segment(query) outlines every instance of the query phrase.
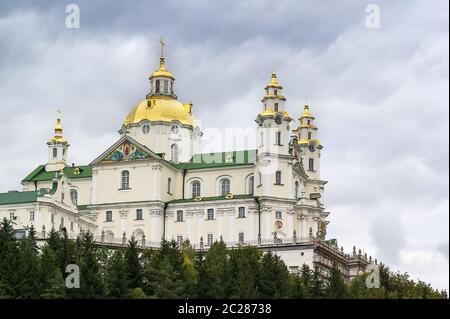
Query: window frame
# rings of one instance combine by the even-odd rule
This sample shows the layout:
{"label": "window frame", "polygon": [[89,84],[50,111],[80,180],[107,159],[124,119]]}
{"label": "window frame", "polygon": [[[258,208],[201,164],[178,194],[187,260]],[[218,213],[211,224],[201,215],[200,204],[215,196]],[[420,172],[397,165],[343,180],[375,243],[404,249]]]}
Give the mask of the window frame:
{"label": "window frame", "polygon": [[[226,196],[231,193],[231,179],[227,177],[222,177],[219,182],[219,186],[220,196]],[[227,182],[227,185],[225,185],[225,182]]]}
{"label": "window frame", "polygon": [[206,220],[214,220],[215,218],[215,212],[213,208],[209,208],[207,209]]}
{"label": "window frame", "polygon": [[191,194],[192,198],[196,198],[197,196],[201,196],[201,182],[199,180],[195,180],[191,182]]}
{"label": "window frame", "polygon": [[131,189],[130,184],[130,175],[131,175],[129,170],[122,170],[120,176],[121,177],[120,182],[120,190],[127,190]]}
{"label": "window frame", "polygon": [[278,170],[278,171],[275,172],[275,185],[282,185],[282,172]]}
{"label": "window frame", "polygon": [[238,218],[246,218],[246,207],[242,206],[240,207],[238,207]]}
{"label": "window frame", "polygon": [[105,222],[113,222],[113,212],[111,211],[106,211],[105,214]]}
{"label": "window frame", "polygon": [[315,167],[314,163],[314,159],[313,158],[309,158],[308,163],[308,171],[314,172],[315,171],[314,168],[315,168],[314,165]]}
{"label": "window frame", "polygon": [[183,222],[184,220],[184,212],[183,210],[179,210],[177,211],[176,212],[176,222]]}
{"label": "window frame", "polygon": [[143,214],[143,209],[136,209],[136,220],[142,221],[143,219],[144,221]]}

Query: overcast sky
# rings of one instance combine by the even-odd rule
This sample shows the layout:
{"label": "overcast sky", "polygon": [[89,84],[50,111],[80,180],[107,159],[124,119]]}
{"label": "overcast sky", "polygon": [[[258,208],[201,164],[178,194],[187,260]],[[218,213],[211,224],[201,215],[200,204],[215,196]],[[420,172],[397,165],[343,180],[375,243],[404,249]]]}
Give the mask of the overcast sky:
{"label": "overcast sky", "polygon": [[[118,139],[117,132],[131,107],[144,98],[149,86],[147,77],[157,67],[160,36],[166,39],[167,66],[177,78],[175,90],[182,102],[192,101],[196,117],[201,120],[206,144],[211,145],[208,132],[212,128],[251,128],[261,107],[260,98],[273,70],[277,72],[287,98],[286,108],[295,119],[301,114],[306,95],[319,129],[319,136],[325,148],[322,153],[322,178],[329,181],[326,188],[326,205],[331,214],[328,235],[350,252],[354,244],[395,269],[447,290],[449,285],[449,132],[449,40],[448,1],[300,1],[183,1],[99,1],[74,1],[81,10],[80,29],[66,29],[66,3],[60,1],[0,1],[0,6],[0,192],[20,188],[20,180],[36,167],[47,160],[47,141],[51,136],[57,108],[63,111],[64,136],[70,140],[69,163],[88,164]],[[367,28],[366,6],[370,3],[378,4],[380,28]],[[215,141],[217,151],[225,147],[222,141]]]}

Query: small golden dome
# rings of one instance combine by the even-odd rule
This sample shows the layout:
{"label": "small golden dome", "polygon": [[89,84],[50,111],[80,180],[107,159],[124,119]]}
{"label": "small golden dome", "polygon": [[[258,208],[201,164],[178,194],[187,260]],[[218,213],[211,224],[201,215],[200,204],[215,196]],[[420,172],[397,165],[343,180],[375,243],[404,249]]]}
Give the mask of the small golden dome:
{"label": "small golden dome", "polygon": [[154,71],[151,75],[149,79],[151,79],[155,77],[167,77],[173,79],[171,80],[175,80],[175,79],[171,72],[167,71],[165,67],[165,59],[164,57],[160,57],[160,66],[158,70]]}
{"label": "small golden dome", "polygon": [[183,124],[192,126],[196,126],[196,121],[191,112],[192,104],[184,104],[172,97],[168,96],[153,96],[148,99],[143,100],[134,107],[127,116],[124,122],[125,127],[131,124],[137,124],[144,120],[166,122],[170,122],[177,120]]}
{"label": "small golden dome", "polygon": [[300,118],[300,119],[305,118],[309,118],[314,119],[314,116],[310,113],[309,106],[308,104],[305,104],[304,109],[303,115]]}
{"label": "small golden dome", "polygon": [[272,73],[271,83],[267,84],[266,88],[275,88],[282,89],[282,87],[279,83],[276,77],[276,73]]}

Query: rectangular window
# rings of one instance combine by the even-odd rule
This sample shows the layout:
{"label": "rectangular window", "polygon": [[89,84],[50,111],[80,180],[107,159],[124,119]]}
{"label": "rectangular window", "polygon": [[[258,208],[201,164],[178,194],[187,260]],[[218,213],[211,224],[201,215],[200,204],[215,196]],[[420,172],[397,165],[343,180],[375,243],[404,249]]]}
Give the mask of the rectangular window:
{"label": "rectangular window", "polygon": [[279,171],[276,172],[275,180],[275,184],[277,185],[281,185],[282,180],[281,179],[281,172]]}
{"label": "rectangular window", "polygon": [[314,159],[309,159],[309,169],[308,167],[309,171],[314,171]]}
{"label": "rectangular window", "polygon": [[312,138],[312,133],[310,132],[308,132],[308,139],[311,140]]}
{"label": "rectangular window", "polygon": [[56,158],[57,156],[57,148],[53,148],[53,158]]}
{"label": "rectangular window", "polygon": [[75,222],[71,221],[70,226],[70,231],[74,231],[74,223]]}
{"label": "rectangular window", "polygon": [[143,210],[141,209],[137,209],[136,212],[136,220],[143,220]]}
{"label": "rectangular window", "polygon": [[180,235],[178,235],[177,238],[177,244],[180,246],[181,245],[183,241],[183,237]]}
{"label": "rectangular window", "polygon": [[214,209],[208,209],[207,212],[207,219],[209,220],[213,220],[214,218]]}
{"label": "rectangular window", "polygon": [[31,222],[35,220],[35,213],[36,212],[32,211],[28,214],[30,214],[29,217],[29,219]]}
{"label": "rectangular window", "polygon": [[164,93],[166,93],[167,95],[168,91],[168,82],[166,79],[164,82]]}
{"label": "rectangular window", "polygon": [[107,211],[106,214],[106,222],[112,222],[113,218],[112,220],[112,211]]}
{"label": "rectangular window", "polygon": [[280,219],[281,221],[282,217],[282,212],[280,211],[276,211],[275,214],[275,219]]}
{"label": "rectangular window", "polygon": [[177,211],[177,222],[182,222],[183,220],[183,211]]}
{"label": "rectangular window", "polygon": [[244,233],[242,232],[240,232],[238,237],[239,241],[239,243],[244,243]]}
{"label": "rectangular window", "polygon": [[15,220],[16,219],[15,216],[15,212],[10,212],[10,220]]}
{"label": "rectangular window", "polygon": [[52,212],[51,217],[51,223],[54,224],[54,220],[55,216]]}
{"label": "rectangular window", "polygon": [[279,131],[277,131],[275,137],[275,144],[277,145],[281,145],[281,132]]}
{"label": "rectangular window", "polygon": [[239,207],[238,210],[238,217],[240,218],[244,218],[245,216],[245,207]]}
{"label": "rectangular window", "polygon": [[278,90],[274,90],[274,95],[278,95]]}
{"label": "rectangular window", "polygon": [[279,108],[278,103],[275,103],[274,106],[274,111],[277,112],[278,112]]}
{"label": "rectangular window", "polygon": [[208,234],[207,237],[207,245],[210,246],[213,244],[213,234]]}

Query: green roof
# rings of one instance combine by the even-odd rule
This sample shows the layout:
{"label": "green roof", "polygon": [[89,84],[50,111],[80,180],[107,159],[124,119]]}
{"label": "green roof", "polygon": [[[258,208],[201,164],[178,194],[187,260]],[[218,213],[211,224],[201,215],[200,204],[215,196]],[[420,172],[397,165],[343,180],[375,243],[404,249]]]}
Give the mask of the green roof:
{"label": "green roof", "polygon": [[[31,173],[22,180],[25,182],[33,182],[50,181],[54,179],[56,172],[45,172],[45,165],[40,165]],[[90,178],[92,177],[92,170],[91,166],[88,165],[86,166],[64,167],[64,173],[69,179]],[[76,173],[78,168],[79,170],[79,174]]]}
{"label": "green roof", "polygon": [[29,203],[35,202],[37,200],[39,192],[37,191],[29,191],[25,192],[11,191],[12,192],[4,193],[0,193],[0,205],[14,204]]}
{"label": "green roof", "polygon": [[228,199],[224,196],[204,197],[201,198],[201,200],[196,200],[192,198],[184,199],[177,199],[167,202],[169,204],[179,203],[192,202],[199,202],[197,203],[204,202],[212,201],[225,200],[229,200],[244,199],[255,198],[254,195],[250,194],[245,194],[241,195],[233,195],[233,198]]}
{"label": "green roof", "polygon": [[226,152],[212,153],[200,154],[194,155],[192,159],[188,162],[183,163],[179,163],[175,165],[178,169],[192,170],[197,169],[211,168],[224,167],[231,167],[249,165],[253,165],[255,161],[257,153],[257,150],[246,150],[242,151],[236,151]]}

